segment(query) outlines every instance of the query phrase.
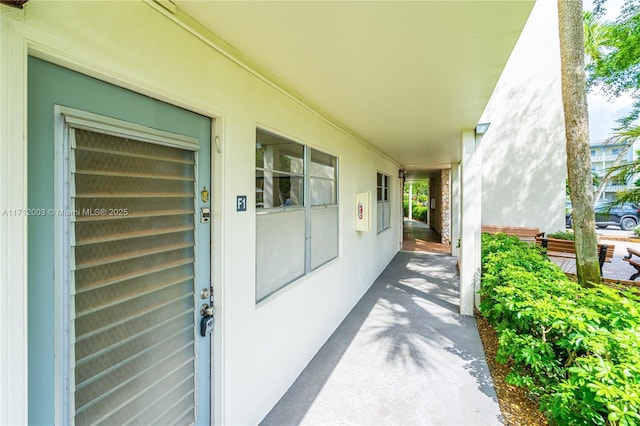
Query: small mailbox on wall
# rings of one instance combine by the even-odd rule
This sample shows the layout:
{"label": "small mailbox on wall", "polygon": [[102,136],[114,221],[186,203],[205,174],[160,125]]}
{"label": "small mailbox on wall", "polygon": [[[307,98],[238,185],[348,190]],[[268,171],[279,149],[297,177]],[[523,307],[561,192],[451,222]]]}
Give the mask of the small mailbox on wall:
{"label": "small mailbox on wall", "polygon": [[355,225],[356,231],[366,232],[370,231],[371,227],[371,216],[370,212],[371,196],[371,192],[362,192],[356,194],[356,223]]}

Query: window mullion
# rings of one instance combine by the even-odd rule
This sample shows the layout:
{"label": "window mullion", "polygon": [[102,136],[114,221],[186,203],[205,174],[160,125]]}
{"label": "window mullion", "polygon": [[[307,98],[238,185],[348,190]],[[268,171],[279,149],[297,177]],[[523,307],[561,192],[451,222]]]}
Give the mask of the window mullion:
{"label": "window mullion", "polygon": [[311,269],[311,205],[310,164],[311,160],[310,149],[307,145],[304,148],[304,164],[303,168],[304,178],[304,195],[305,221],[305,273],[309,273]]}
{"label": "window mullion", "polygon": [[387,220],[386,214],[385,204],[388,204],[389,200],[388,199],[388,191],[389,193],[388,184],[388,178],[385,174],[383,177],[383,229],[387,229],[385,225]]}

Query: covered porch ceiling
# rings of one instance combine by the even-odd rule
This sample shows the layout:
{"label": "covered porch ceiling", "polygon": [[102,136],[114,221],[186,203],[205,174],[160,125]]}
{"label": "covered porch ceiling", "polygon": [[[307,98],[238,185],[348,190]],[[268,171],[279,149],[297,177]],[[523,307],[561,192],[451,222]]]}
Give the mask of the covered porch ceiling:
{"label": "covered porch ceiling", "polygon": [[428,176],[428,172],[460,161],[461,130],[475,128],[533,6],[534,0],[502,1],[202,1],[174,0],[179,11],[194,19],[250,61],[250,66],[263,70],[279,85],[361,140],[372,145],[396,162],[412,176]]}

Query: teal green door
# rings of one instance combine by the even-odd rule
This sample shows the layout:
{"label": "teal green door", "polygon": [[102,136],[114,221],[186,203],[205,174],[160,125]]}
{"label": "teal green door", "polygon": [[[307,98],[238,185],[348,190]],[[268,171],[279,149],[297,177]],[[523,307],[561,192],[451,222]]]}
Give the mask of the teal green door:
{"label": "teal green door", "polygon": [[28,395],[30,424],[210,424],[211,412],[211,334],[201,332],[201,305],[210,303],[210,223],[202,218],[209,204],[211,119],[34,58],[29,58],[28,93],[28,345]]}

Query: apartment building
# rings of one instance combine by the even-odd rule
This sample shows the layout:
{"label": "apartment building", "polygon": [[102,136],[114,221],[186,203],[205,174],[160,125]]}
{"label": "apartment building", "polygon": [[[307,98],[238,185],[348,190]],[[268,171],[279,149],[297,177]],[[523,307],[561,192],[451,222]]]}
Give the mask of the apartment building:
{"label": "apartment building", "polygon": [[[621,144],[601,142],[592,142],[590,146],[591,148],[591,160],[592,170],[597,176],[602,177],[616,164],[622,165],[637,160],[638,156],[637,152],[640,148],[640,142],[636,141],[631,147]],[[616,199],[616,193],[630,188],[634,186],[634,181],[624,183],[608,182],[601,196],[597,201],[612,201]],[[621,151],[623,153],[621,159],[620,156]]]}

